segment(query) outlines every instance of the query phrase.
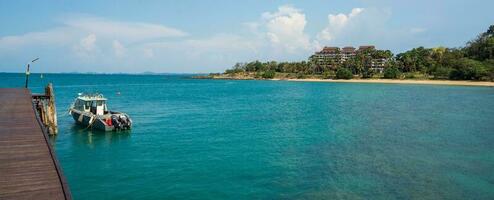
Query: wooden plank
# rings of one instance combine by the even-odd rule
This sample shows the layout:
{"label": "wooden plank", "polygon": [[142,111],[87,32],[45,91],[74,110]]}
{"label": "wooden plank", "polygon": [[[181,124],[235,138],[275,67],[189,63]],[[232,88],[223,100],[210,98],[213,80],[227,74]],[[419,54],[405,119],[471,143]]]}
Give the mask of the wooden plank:
{"label": "wooden plank", "polygon": [[20,89],[0,88],[0,199],[71,199],[71,195],[55,156],[47,139],[48,136],[43,131],[38,121],[31,103],[31,94],[29,90],[25,89]]}

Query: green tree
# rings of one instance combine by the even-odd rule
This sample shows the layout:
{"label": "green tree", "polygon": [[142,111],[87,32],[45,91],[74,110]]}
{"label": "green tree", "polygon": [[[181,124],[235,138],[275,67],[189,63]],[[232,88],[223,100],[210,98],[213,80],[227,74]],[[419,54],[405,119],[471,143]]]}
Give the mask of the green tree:
{"label": "green tree", "polygon": [[[360,75],[364,78],[372,77],[375,73],[371,67],[375,65],[376,61],[388,60],[384,66],[386,78],[398,78],[403,72],[410,76],[419,75],[415,72],[422,72],[425,78],[432,74],[436,78],[441,79],[445,78],[467,80],[494,80],[494,25],[491,25],[487,31],[478,35],[475,39],[467,43],[465,47],[461,48],[447,48],[443,47],[431,48],[418,47],[399,54],[394,57],[392,52],[388,50],[382,50],[368,49],[356,52],[355,56],[343,62],[338,57],[326,57],[324,61],[315,60],[311,55],[310,61],[292,62],[282,62],[278,63],[274,61],[265,62],[255,61],[247,63],[237,63],[230,69],[225,70],[225,74],[232,74],[246,72],[250,75],[254,74],[258,77],[271,77],[272,72],[288,73],[288,76],[295,77],[303,77],[310,74],[322,74],[322,78],[327,78],[332,77],[336,70],[336,78],[351,77],[354,75]],[[350,71],[350,76],[345,72]]]}
{"label": "green tree", "polygon": [[449,78],[455,80],[482,80],[483,78],[488,76],[488,69],[482,62],[475,60],[467,58],[462,58],[457,61],[454,65],[452,70],[449,75]]}
{"label": "green tree", "polygon": [[427,49],[423,47],[418,47],[406,52],[398,54],[395,58],[402,63],[402,71],[405,72],[412,72],[421,71],[425,73],[429,70],[430,67],[432,67],[432,59],[431,57],[432,53],[432,49]]}
{"label": "green tree", "polygon": [[271,61],[266,63],[266,68],[267,70],[271,70],[276,71],[277,67],[277,62],[275,61]]}
{"label": "green tree", "polygon": [[352,73],[349,69],[345,68],[341,68],[337,70],[336,74],[336,78],[339,79],[351,79],[353,78],[353,74]]}
{"label": "green tree", "polygon": [[389,67],[391,68],[386,68],[384,71],[384,78],[387,79],[395,79],[399,77],[401,73],[400,72],[397,68],[393,67]]}
{"label": "green tree", "polygon": [[267,79],[271,79],[275,77],[276,72],[273,70],[269,70],[267,71],[262,74],[262,78]]}
{"label": "green tree", "polygon": [[330,79],[334,77],[335,75],[334,71],[326,71],[322,73],[322,78],[325,79]]}
{"label": "green tree", "polygon": [[431,73],[434,77],[434,79],[445,79],[449,78],[449,75],[451,71],[451,68],[445,67],[436,67]]}
{"label": "green tree", "polygon": [[368,68],[364,69],[364,70],[362,74],[362,78],[372,78],[375,73],[373,69],[369,68]]}
{"label": "green tree", "polygon": [[494,25],[491,25],[487,31],[483,33],[480,34],[477,38],[473,40],[468,43],[464,50],[469,58],[475,59],[481,61],[483,61],[489,59],[494,59]]}

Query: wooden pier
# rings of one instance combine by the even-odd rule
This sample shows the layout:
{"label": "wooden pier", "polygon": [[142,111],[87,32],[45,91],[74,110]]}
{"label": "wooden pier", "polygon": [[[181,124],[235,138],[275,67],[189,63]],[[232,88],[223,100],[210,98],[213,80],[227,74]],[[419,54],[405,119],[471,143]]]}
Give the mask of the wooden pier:
{"label": "wooden pier", "polygon": [[4,89],[0,88],[0,199],[71,199],[70,192],[55,155],[49,143],[47,132],[35,110],[32,101],[32,93],[27,89]]}

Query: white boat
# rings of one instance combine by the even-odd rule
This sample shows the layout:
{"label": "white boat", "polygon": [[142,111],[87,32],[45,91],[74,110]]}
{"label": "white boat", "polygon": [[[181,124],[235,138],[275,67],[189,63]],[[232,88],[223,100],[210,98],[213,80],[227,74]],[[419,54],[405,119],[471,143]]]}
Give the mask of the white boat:
{"label": "white boat", "polygon": [[132,121],[128,115],[124,113],[112,111],[108,110],[106,103],[107,99],[101,94],[79,94],[71,106],[69,110],[69,114],[71,114],[77,124],[79,124],[88,128],[106,131],[111,131],[126,130],[130,129],[132,125]]}

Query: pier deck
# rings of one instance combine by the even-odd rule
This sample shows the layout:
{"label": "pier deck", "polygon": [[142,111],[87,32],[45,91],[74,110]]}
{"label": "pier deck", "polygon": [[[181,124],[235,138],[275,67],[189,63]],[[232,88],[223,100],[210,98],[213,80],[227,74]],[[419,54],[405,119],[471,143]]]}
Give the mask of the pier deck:
{"label": "pier deck", "polygon": [[64,177],[58,165],[58,162],[52,150],[48,141],[48,137],[38,122],[35,112],[32,105],[31,92],[26,89],[4,89],[0,88],[0,199],[71,199],[70,193]]}

